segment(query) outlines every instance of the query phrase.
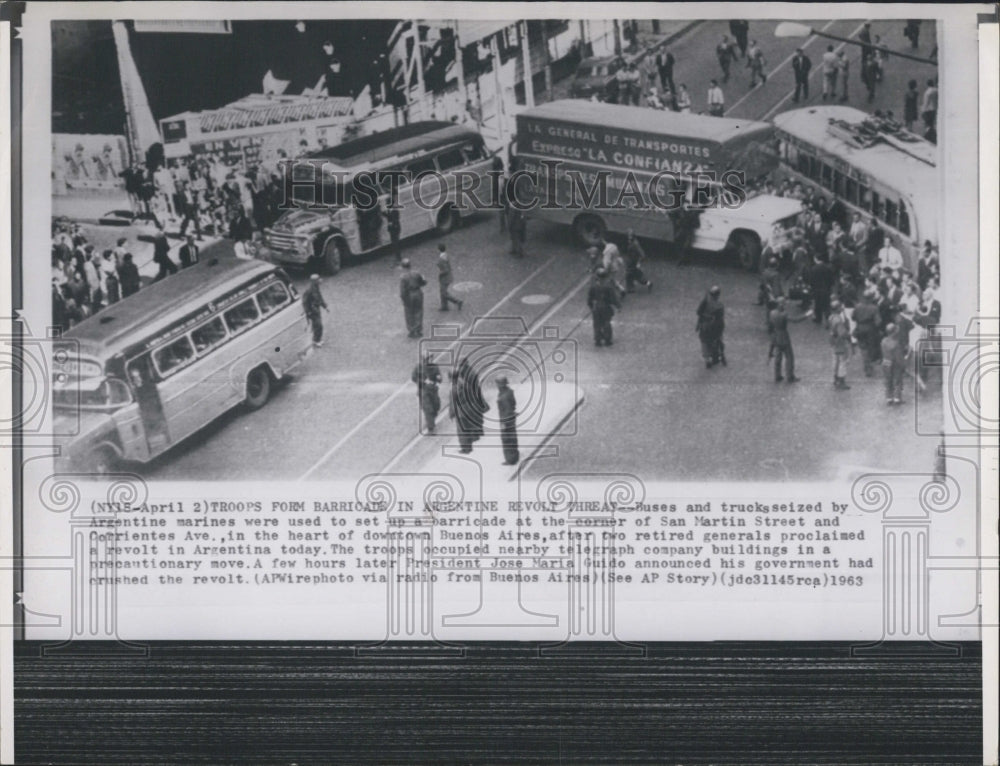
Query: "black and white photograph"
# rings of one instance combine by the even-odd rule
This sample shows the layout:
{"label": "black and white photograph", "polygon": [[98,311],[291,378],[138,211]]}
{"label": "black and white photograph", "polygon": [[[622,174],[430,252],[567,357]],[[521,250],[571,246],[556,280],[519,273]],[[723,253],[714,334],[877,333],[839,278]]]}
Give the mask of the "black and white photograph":
{"label": "black and white photograph", "polygon": [[18,763],[338,763],[996,764],[998,342],[997,267],[997,14],[995,5],[727,3],[0,3],[5,122],[0,172],[9,174],[0,357],[11,408],[0,413],[10,501],[0,508],[1,637],[0,761]]}

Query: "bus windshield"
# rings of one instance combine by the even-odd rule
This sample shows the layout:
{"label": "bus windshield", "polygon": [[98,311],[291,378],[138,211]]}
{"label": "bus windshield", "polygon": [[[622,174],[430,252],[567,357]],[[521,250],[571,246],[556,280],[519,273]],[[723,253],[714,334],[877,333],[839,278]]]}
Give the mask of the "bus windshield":
{"label": "bus windshield", "polygon": [[69,378],[64,383],[56,382],[53,391],[53,403],[55,408],[65,410],[69,409],[113,411],[133,402],[131,392],[123,380],[109,376],[101,376],[86,378]]}

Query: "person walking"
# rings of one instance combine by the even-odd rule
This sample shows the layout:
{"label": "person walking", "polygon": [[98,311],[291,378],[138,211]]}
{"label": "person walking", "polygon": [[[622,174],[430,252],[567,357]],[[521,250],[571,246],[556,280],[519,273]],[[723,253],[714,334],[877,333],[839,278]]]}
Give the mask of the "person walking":
{"label": "person walking", "polygon": [[153,262],[157,264],[159,268],[158,272],[153,281],[158,281],[170,275],[178,273],[178,267],[169,256],[170,247],[164,230],[162,226],[158,226],[153,242],[154,246],[154,251]]}
{"label": "person walking", "polygon": [[409,259],[404,258],[401,264],[403,272],[400,284],[400,295],[404,310],[404,314],[409,338],[415,338],[423,337],[423,288],[427,283],[421,274],[412,270]]}
{"label": "person walking", "polygon": [[829,97],[835,97],[838,68],[837,59],[833,45],[828,45],[827,50],[823,55],[822,59],[823,75],[823,91],[822,95],[824,102]]}
{"label": "person walking", "polygon": [[123,298],[131,295],[137,292],[140,288],[140,276],[138,270],[133,261],[133,257],[131,253],[125,253],[122,257],[122,262],[118,269],[119,281]]}
{"label": "person walking", "polygon": [[523,211],[511,207],[509,212],[508,221],[508,226],[511,242],[511,253],[520,259],[525,256],[526,226],[526,217]]}
{"label": "person walking", "polygon": [[860,73],[862,82],[865,86],[867,93],[869,103],[874,101],[878,79],[878,66],[876,57],[873,55],[862,60]]}
{"label": "person walking", "polygon": [[831,264],[815,256],[813,265],[809,271],[808,281],[813,304],[813,319],[816,324],[822,324],[827,319],[830,312],[830,304],[831,294],[835,281],[835,274]]}
{"label": "person walking", "polygon": [[708,113],[713,116],[723,116],[724,112],[724,94],[716,79],[712,79],[707,94]]}
{"label": "person walking", "polygon": [[918,111],[919,95],[917,81],[911,78],[908,83],[907,89],[904,95],[903,114],[903,119],[906,130],[912,132],[914,123],[916,122],[919,116]]}
{"label": "person walking", "polygon": [[936,131],[936,119],[938,104],[938,91],[936,78],[927,80],[927,86],[923,96],[920,109],[921,115],[925,128],[925,137],[929,131]]}
{"label": "person walking", "polygon": [[840,300],[834,300],[831,304],[831,310],[829,322],[830,339],[834,355],[834,387],[840,390],[847,390],[851,388],[846,381],[847,364],[853,351],[851,336],[850,321]]}
{"label": "person walking", "polygon": [[871,23],[866,21],[858,35],[858,38],[861,44],[861,62],[863,67],[866,60],[872,57],[874,53],[872,42],[871,29]]}
{"label": "person walking", "polygon": [[647,291],[651,291],[652,283],[646,276],[641,268],[641,263],[646,257],[645,253],[633,230],[628,229],[625,254],[626,272],[626,292],[633,293],[635,284],[639,284],[647,288]]}
{"label": "person walking", "polygon": [[427,433],[431,435],[436,434],[436,419],[440,409],[439,385],[442,379],[440,368],[432,360],[431,353],[426,353],[423,360],[417,364],[411,374],[411,380],[417,384],[417,391],[418,399],[423,416],[423,422]]}
{"label": "person walking", "polygon": [[307,289],[303,292],[302,301],[304,313],[312,331],[313,345],[321,348],[323,344],[323,336],[322,311],[330,312],[320,289],[320,278],[318,274],[312,274]]}
{"label": "person walking", "polygon": [[875,304],[873,294],[869,289],[860,296],[858,304],[854,310],[852,318],[855,326],[853,335],[857,341],[861,351],[865,374],[868,378],[874,374],[874,366],[880,359],[879,311]]}
{"label": "person walking", "polygon": [[467,359],[462,358],[452,375],[450,395],[450,418],[455,421],[461,453],[469,454],[472,450],[472,444],[483,436],[484,415],[489,409],[489,405],[485,401],[478,376],[472,368]]}
{"label": "person walking", "polygon": [[753,40],[747,53],[747,66],[751,71],[751,76],[750,89],[757,87],[757,81],[759,78],[762,86],[768,78],[764,72],[764,68],[766,64],[763,53],[756,40]]}
{"label": "person walking", "polygon": [[718,62],[723,75],[723,83],[728,82],[730,75],[731,63],[736,56],[734,45],[725,34],[716,48],[716,53]]}
{"label": "person walking", "polygon": [[187,242],[178,250],[181,268],[187,268],[197,263],[199,259],[199,250],[195,243],[195,237],[191,234],[187,234],[185,238]]}
{"label": "person walking", "polygon": [[496,379],[498,392],[497,403],[500,426],[500,433],[504,456],[504,465],[512,466],[519,462],[518,440],[516,426],[516,399],[513,392],[510,388],[508,378],[501,376]]}
{"label": "person walking", "polygon": [[[768,321],[770,341],[769,359],[774,359],[774,379],[776,383],[786,380],[789,384],[801,380],[795,375],[794,364],[794,354],[790,335],[788,331],[789,322],[797,323],[803,321],[811,315],[811,311],[797,317],[790,317],[787,312],[787,302],[785,297],[780,296],[775,299],[774,307],[768,315]],[[782,361],[785,365],[785,376],[782,375]]]}
{"label": "person walking", "polygon": [[656,55],[656,60],[657,68],[662,88],[672,93],[676,93],[677,90],[673,78],[673,73],[675,62],[675,58],[669,50],[664,50]]}
{"label": "person walking", "polygon": [[597,270],[588,292],[587,302],[592,317],[595,346],[613,346],[613,338],[612,319],[616,310],[621,305],[617,288],[610,279],[607,268],[601,266]]}
{"label": "person walking", "polygon": [[743,57],[747,56],[748,42],[749,22],[745,20],[731,20],[729,23],[730,32],[735,40],[740,53]]}
{"label": "person walking", "polygon": [[882,362],[885,379],[886,403],[890,405],[902,404],[903,380],[905,372],[907,353],[907,348],[900,338],[899,328],[895,324],[891,323],[886,326],[886,335],[881,342],[881,348]]}
{"label": "person walking", "polygon": [[390,206],[386,211],[385,215],[387,223],[387,232],[390,238],[390,246],[397,266],[401,264],[402,258],[402,253],[400,245],[401,225],[398,206]]}
{"label": "person walking", "polygon": [[849,60],[845,54],[844,50],[840,50],[837,54],[837,65],[838,75],[841,81],[842,87],[842,94],[840,98],[840,102],[846,102],[848,99]]}
{"label": "person walking", "polygon": [[724,330],[724,306],[721,300],[721,287],[713,286],[702,300],[697,309],[697,318],[696,331],[699,336],[703,358],[708,369],[721,362],[723,366],[727,365],[724,350],[723,334]]}
{"label": "person walking", "polygon": [[795,87],[793,101],[798,103],[801,96],[808,100],[809,96],[809,79],[812,63],[807,55],[805,55],[802,48],[798,48],[792,59],[792,67],[794,75]]}
{"label": "person walking", "polygon": [[464,303],[452,295],[449,288],[453,281],[453,272],[449,257],[444,243],[438,244],[439,255],[437,263],[439,274],[440,311],[449,311],[449,304],[455,304],[460,311]]}

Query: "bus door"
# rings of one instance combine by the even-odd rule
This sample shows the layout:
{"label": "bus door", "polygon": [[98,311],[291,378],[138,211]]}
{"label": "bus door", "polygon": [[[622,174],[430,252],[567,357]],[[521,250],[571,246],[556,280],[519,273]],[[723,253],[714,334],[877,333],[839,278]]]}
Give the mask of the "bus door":
{"label": "bus door", "polygon": [[[171,443],[169,432],[156,380],[156,373],[153,367],[149,353],[145,353],[127,363],[126,370],[131,388],[137,404],[138,416],[145,439],[145,447],[150,457],[164,451]],[[125,431],[132,436],[135,431],[135,423],[121,423],[119,431]]]}

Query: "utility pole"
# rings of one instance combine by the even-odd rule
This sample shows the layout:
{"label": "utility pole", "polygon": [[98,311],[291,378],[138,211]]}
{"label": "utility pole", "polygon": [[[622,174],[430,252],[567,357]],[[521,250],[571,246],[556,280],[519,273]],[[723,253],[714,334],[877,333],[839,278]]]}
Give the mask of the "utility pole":
{"label": "utility pole", "polygon": [[533,79],[527,20],[518,23],[517,27],[518,31],[519,40],[521,47],[524,75],[523,79],[526,105],[530,108],[535,106]]}

